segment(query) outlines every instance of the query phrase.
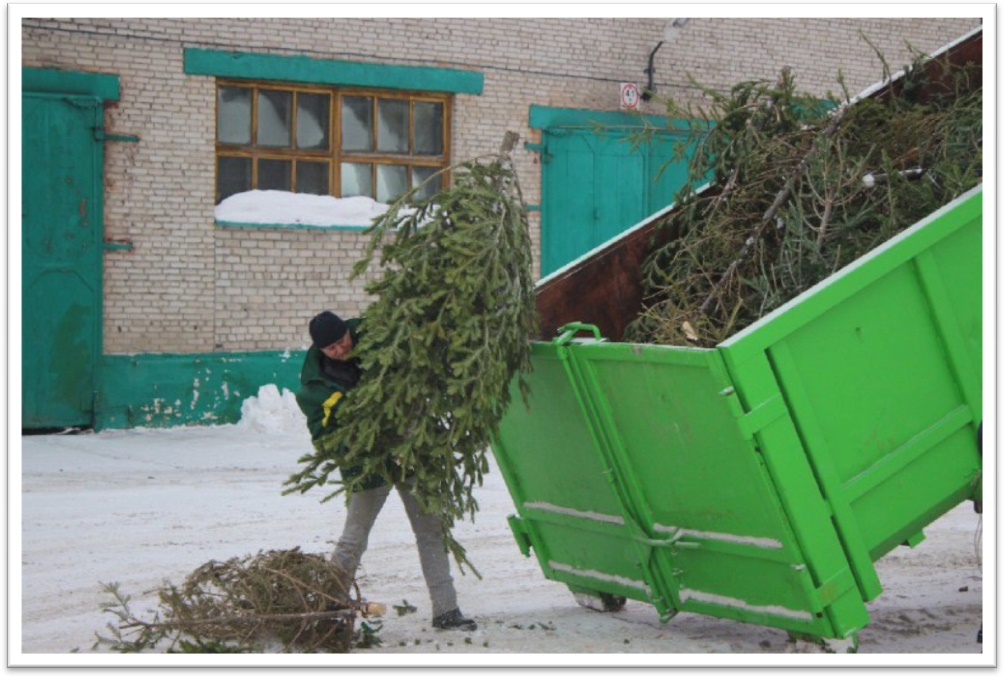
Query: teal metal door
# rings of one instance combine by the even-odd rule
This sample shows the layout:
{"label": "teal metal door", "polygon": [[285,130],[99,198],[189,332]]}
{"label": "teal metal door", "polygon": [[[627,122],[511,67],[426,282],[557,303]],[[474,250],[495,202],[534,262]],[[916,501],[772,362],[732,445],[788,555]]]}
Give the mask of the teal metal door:
{"label": "teal metal door", "polygon": [[22,428],[38,428],[91,425],[93,420],[95,383],[100,352],[102,278],[102,235],[101,228],[103,148],[95,133],[102,128],[103,110],[101,99],[91,96],[23,93],[22,108]]}
{"label": "teal metal door", "polygon": [[556,126],[542,129],[542,276],[546,275],[576,259],[671,203],[676,191],[686,180],[686,166],[682,163],[666,166],[673,156],[675,132],[659,132],[650,142],[633,149],[630,135],[637,127],[608,128],[601,131],[588,127],[568,127]]}

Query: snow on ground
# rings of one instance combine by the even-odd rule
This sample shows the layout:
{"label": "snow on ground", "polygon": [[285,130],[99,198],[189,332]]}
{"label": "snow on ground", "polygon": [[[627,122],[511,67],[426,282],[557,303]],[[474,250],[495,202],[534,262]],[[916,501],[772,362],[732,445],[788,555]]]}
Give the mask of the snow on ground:
{"label": "snow on ground", "polygon": [[[134,609],[155,607],[149,592],[166,580],[179,582],[200,564],[270,549],[300,547],[306,552],[329,553],[341,529],[344,507],[340,498],[320,505],[321,492],[283,496],[280,485],[297,467],[297,458],[309,449],[309,439],[291,394],[269,386],[244,403],[242,421],[235,425],[30,436],[21,437],[20,543],[12,520],[12,558],[20,553],[20,570],[11,569],[11,665],[48,665],[131,664],[126,656],[93,653],[92,643],[109,618],[101,613],[102,582],[118,582],[134,599]],[[983,656],[975,635],[982,622],[982,578],[977,516],[967,501],[926,529],[927,539],[915,549],[900,548],[877,562],[885,593],[867,605],[873,622],[860,632],[859,655],[823,655],[815,645],[789,642],[785,631],[684,612],[663,625],[651,605],[630,601],[621,613],[605,614],[578,607],[564,585],[546,580],[534,559],[522,557],[505,519],[516,510],[494,463],[477,495],[481,507],[475,523],[462,522],[455,532],[485,579],[455,573],[462,610],[480,623],[475,633],[441,632],[429,627],[430,609],[412,536],[400,502],[392,496],[378,520],[358,578],[365,597],[397,606],[406,601],[419,610],[399,617],[393,610],[383,620],[382,647],[349,655],[322,655],[327,665],[509,664],[668,665],[747,664],[789,664],[789,660],[828,660],[814,664],[871,664],[892,656],[894,664],[988,665],[995,652]],[[308,656],[270,656],[288,665]]]}

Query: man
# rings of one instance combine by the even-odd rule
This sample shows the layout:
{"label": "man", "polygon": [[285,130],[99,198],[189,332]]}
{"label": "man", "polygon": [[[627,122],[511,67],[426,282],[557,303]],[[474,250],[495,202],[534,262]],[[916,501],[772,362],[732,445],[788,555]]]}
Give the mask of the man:
{"label": "man", "polygon": [[[361,335],[361,320],[356,318],[345,321],[330,311],[324,311],[313,318],[308,327],[313,342],[307,353],[301,374],[301,386],[296,395],[298,404],[307,417],[307,422],[315,447],[336,429],[336,412],[344,399],[365,375],[358,358],[351,354]],[[450,571],[448,555],[442,536],[442,522],[439,515],[424,513],[411,491],[412,481],[406,480],[395,485],[404,506],[417,542],[421,565],[432,603],[434,628],[474,630],[477,623],[463,615],[459,609]],[[392,488],[376,473],[360,481],[360,490],[352,492],[348,497],[346,522],[332,557],[333,562],[342,567],[352,581],[367,545],[369,533]],[[343,479],[360,476],[361,467],[339,467]]]}

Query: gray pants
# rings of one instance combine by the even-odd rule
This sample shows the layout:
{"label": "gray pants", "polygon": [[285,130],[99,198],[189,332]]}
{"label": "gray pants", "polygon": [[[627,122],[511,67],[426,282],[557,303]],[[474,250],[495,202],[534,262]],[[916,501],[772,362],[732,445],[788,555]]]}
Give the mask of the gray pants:
{"label": "gray pants", "polygon": [[[434,618],[457,607],[456,593],[450,573],[448,554],[443,540],[442,522],[438,516],[424,513],[406,484],[396,486],[416,538],[422,571],[429,591]],[[333,561],[353,576],[367,547],[369,533],[391,490],[390,485],[350,494],[345,525],[332,557]]]}

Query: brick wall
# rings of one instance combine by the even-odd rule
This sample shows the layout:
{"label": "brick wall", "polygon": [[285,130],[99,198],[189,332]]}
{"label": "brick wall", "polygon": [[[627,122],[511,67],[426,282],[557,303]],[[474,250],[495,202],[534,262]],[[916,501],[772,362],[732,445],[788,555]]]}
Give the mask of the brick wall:
{"label": "brick wall", "polygon": [[[662,38],[667,19],[549,19],[223,19],[23,19],[22,24],[22,65],[117,74],[121,77],[122,99],[106,112],[106,128],[110,133],[138,135],[140,143],[106,143],[106,237],[133,242],[133,250],[105,254],[105,353],[190,352],[299,349],[306,346],[306,322],[314,312],[327,306],[347,315],[359,313],[367,303],[362,281],[346,282],[350,266],[360,257],[366,236],[354,231],[229,228],[214,225],[214,79],[183,74],[183,49],[193,47],[476,70],[485,74],[482,95],[456,95],[453,111],[453,159],[457,161],[496,149],[506,129],[517,131],[525,142],[540,140],[527,126],[529,105],[616,110],[619,81],[644,82],[649,53]],[[704,85],[724,90],[743,79],[774,79],[783,66],[793,66],[799,88],[819,94],[839,90],[836,78],[840,70],[853,94],[881,79],[883,66],[860,32],[872,41],[894,72],[912,59],[906,45],[929,52],[979,26],[979,19],[693,19],[655,55],[656,92],[684,103],[698,100],[688,74]],[[540,171],[535,154],[518,150],[517,166],[525,199],[532,204],[540,202]],[[531,213],[532,239],[539,249],[539,215]],[[659,113],[658,98],[645,105],[644,112]]]}

